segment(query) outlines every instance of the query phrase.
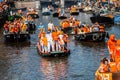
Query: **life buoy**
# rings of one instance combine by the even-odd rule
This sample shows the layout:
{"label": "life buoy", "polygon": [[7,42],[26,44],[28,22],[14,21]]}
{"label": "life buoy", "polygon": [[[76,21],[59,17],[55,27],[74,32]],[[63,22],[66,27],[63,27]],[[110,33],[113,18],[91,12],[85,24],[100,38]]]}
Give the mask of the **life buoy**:
{"label": "life buoy", "polygon": [[80,39],[85,39],[86,38],[86,34],[81,34],[80,37]]}
{"label": "life buoy", "polygon": [[103,33],[100,33],[99,38],[99,40],[102,40],[103,38]]}
{"label": "life buoy", "polygon": [[95,41],[99,38],[99,35],[97,34],[93,34],[92,38],[94,42]]}

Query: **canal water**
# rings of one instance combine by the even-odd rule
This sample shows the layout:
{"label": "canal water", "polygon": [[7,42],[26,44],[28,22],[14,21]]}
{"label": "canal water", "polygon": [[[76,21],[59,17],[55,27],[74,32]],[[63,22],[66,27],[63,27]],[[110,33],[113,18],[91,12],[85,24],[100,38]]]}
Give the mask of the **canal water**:
{"label": "canal water", "polygon": [[[49,58],[45,58],[40,56],[37,51],[36,46],[38,39],[38,34],[39,30],[37,28],[35,32],[31,34],[31,39],[29,42],[25,42],[19,43],[20,42],[12,43],[4,43],[2,32],[3,32],[3,28],[1,28],[0,31],[0,80],[94,80],[95,78],[94,74],[95,74],[96,69],[98,68],[100,63],[100,59],[106,56],[107,58],[109,55],[106,42],[107,42],[108,39],[107,38],[105,42],[79,42],[75,41],[73,36],[69,36],[70,41],[68,44],[69,50],[70,48],[71,54],[67,57],[61,57]],[[47,27],[48,22],[51,20],[52,20],[54,24],[58,26],[59,25],[59,21],[57,18],[53,18],[51,14],[51,16],[42,16],[40,12],[40,18],[36,20],[35,20],[37,27],[41,21]],[[114,25],[110,26],[106,25],[105,29],[110,33],[108,34],[116,34],[116,38],[119,39],[120,37],[120,33],[119,35],[120,30],[120,26]],[[81,12],[78,16],[74,16],[78,19],[91,25],[93,25],[92,24],[89,18],[89,17],[93,15],[82,13]]]}

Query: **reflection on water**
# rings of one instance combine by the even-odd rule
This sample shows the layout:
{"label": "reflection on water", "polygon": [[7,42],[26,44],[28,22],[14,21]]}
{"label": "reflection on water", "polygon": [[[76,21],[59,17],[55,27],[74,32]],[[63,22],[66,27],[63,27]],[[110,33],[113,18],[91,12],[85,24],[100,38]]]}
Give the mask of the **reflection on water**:
{"label": "reflection on water", "polygon": [[64,59],[57,58],[53,59],[48,58],[50,59],[42,58],[41,57],[40,66],[41,64],[40,68],[42,72],[44,75],[44,80],[65,80],[67,72],[67,65],[68,67],[67,63],[68,63],[66,58]]}
{"label": "reflection on water", "polygon": [[[71,52],[70,56],[66,57],[58,58],[42,58],[38,53],[36,48],[36,44],[38,40],[37,36],[38,36],[39,31],[38,29],[34,32],[36,33],[31,34],[31,38],[30,42],[16,43],[4,43],[2,35],[3,28],[1,28],[0,31],[0,74],[0,80],[94,80],[94,74],[99,65],[100,61],[101,58],[109,55],[106,43],[107,41],[99,43],[95,42],[81,42],[75,41],[73,36],[69,36],[70,41],[71,40],[68,44],[69,49],[70,47]],[[37,27],[42,21],[45,26],[47,29],[47,25],[50,20],[52,20],[55,25],[59,26],[58,24],[60,20],[57,19],[59,18],[52,18],[52,14],[51,16],[40,16],[40,18],[36,20],[35,19]],[[120,38],[120,33],[119,35],[120,27],[120,26],[116,26],[108,27],[106,25],[106,29],[111,35],[112,33],[116,34],[116,39]],[[89,18],[91,16],[90,14],[80,13],[78,17],[77,15],[76,18],[80,20],[89,24],[91,24],[91,22]]]}

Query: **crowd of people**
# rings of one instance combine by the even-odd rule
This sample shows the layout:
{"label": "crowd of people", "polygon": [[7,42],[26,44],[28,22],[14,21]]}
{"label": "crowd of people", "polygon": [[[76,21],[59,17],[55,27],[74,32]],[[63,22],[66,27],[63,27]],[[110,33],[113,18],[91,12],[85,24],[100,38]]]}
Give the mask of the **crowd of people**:
{"label": "crowd of people", "polygon": [[117,40],[115,39],[115,35],[113,34],[111,34],[109,39],[107,43],[108,44],[108,48],[110,57],[109,59],[105,58],[101,60],[99,70],[98,68],[99,72],[110,72],[115,73],[116,72],[120,72],[120,40],[119,39]]}
{"label": "crowd of people", "polygon": [[69,42],[68,37],[68,35],[64,33],[62,32],[64,31],[59,30],[57,26],[54,26],[52,22],[50,20],[50,23],[48,23],[48,32],[45,31],[45,28],[42,28],[41,26],[40,31],[38,36],[41,49],[42,52],[46,53],[47,52],[62,51],[66,50],[67,48],[67,42]]}
{"label": "crowd of people", "polygon": [[22,19],[20,19],[16,20],[18,19],[14,20],[14,22],[8,21],[7,20],[5,24],[4,25],[5,33],[13,33],[26,32],[27,30],[27,26]]}
{"label": "crowd of people", "polygon": [[98,24],[100,23],[97,22],[90,27],[90,26],[85,23],[82,24],[81,21],[76,19],[72,17],[71,17],[65,20],[60,22],[60,25],[62,29],[65,29],[71,27],[69,28],[74,28],[74,32],[75,34],[86,33],[99,31],[104,32],[105,30],[104,31],[104,26]]}

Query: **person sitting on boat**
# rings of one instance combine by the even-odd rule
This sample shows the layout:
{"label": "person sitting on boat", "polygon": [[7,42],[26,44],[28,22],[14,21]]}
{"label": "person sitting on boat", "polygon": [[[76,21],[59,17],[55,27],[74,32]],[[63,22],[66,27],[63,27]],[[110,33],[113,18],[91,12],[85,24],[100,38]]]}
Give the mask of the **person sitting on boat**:
{"label": "person sitting on boat", "polygon": [[75,5],[71,7],[71,12],[73,12],[77,11],[77,7]]}
{"label": "person sitting on boat", "polygon": [[48,24],[48,32],[52,32],[52,30],[54,29],[54,25],[51,20]]}
{"label": "person sitting on boat", "polygon": [[108,44],[108,48],[110,55],[110,59],[114,59],[112,60],[115,61],[115,52],[116,42],[115,35],[113,34],[111,34],[109,39],[107,43]]}
{"label": "person sitting on boat", "polygon": [[105,26],[99,26],[99,28],[101,32],[105,32],[104,27]]}
{"label": "person sitting on boat", "polygon": [[109,68],[108,59],[107,58],[103,58],[101,61],[100,65],[98,69],[99,72],[109,72]]}
{"label": "person sitting on boat", "polygon": [[110,59],[110,63],[109,64],[110,68],[110,72],[115,73],[113,72],[117,72],[117,66],[116,62],[113,61],[113,59]]}
{"label": "person sitting on boat", "polygon": [[100,26],[97,21],[96,23],[92,25],[92,30],[93,32],[100,31],[99,26]]}
{"label": "person sitting on boat", "polygon": [[44,35],[43,33],[43,37],[41,39],[43,43],[43,47],[42,52],[46,52],[44,53],[48,52],[48,40],[45,33]]}

